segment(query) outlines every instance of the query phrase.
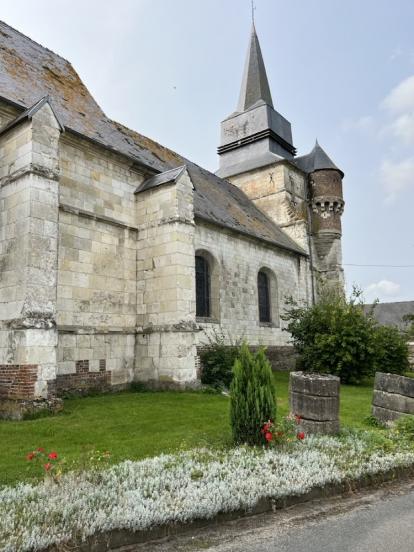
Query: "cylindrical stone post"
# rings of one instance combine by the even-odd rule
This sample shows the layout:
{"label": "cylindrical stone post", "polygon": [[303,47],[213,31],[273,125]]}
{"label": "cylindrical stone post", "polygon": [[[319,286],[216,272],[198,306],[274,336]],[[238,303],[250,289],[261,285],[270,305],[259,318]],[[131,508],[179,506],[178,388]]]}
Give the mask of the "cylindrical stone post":
{"label": "cylindrical stone post", "polygon": [[383,423],[386,423],[394,421],[403,415],[414,415],[414,378],[406,377],[395,374],[383,373],[377,372],[375,376],[372,410],[373,416]]}
{"label": "cylindrical stone post", "polygon": [[316,373],[290,372],[289,396],[291,412],[301,417],[301,426],[305,433],[324,434],[334,434],[339,432],[339,405],[340,383],[339,377]]}

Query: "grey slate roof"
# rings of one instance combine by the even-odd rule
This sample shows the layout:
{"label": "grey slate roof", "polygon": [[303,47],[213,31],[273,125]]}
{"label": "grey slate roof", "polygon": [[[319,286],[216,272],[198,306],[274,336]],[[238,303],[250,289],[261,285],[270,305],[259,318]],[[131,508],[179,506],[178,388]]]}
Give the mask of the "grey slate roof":
{"label": "grey slate roof", "polygon": [[[374,317],[381,325],[396,326],[402,328],[405,326],[403,319],[404,316],[408,314],[414,314],[414,301],[405,301],[401,302],[380,303],[375,306],[374,311]],[[366,305],[364,309],[369,310],[371,305]]]}
{"label": "grey slate roof", "polygon": [[259,102],[264,103],[273,107],[273,104],[265,67],[258,38],[256,32],[254,24],[252,25],[251,38],[247,53],[238,106],[238,111],[242,112],[255,105]]}
{"label": "grey slate roof", "polygon": [[101,109],[68,61],[0,21],[0,96],[19,105],[24,109],[34,105],[39,99],[48,95],[52,98],[53,106],[60,121],[65,127],[133,158],[145,165],[160,170],[164,169],[156,156],[136,143],[131,143]]}
{"label": "grey slate roof", "polygon": [[309,154],[299,157],[294,159],[295,164],[302,170],[307,173],[310,173],[318,170],[327,169],[331,169],[339,171],[343,176],[344,174],[334,163],[323,149],[316,140],[315,146]]}
{"label": "grey slate roof", "polygon": [[158,174],[144,181],[137,189],[135,193],[139,193],[146,190],[158,187],[158,186],[175,182],[185,169],[185,166],[181,166]]}
{"label": "grey slate roof", "polygon": [[285,158],[272,152],[268,151],[260,155],[250,158],[245,159],[245,160],[235,164],[221,167],[216,171],[216,175],[222,178],[226,178],[231,175],[243,173],[266,166],[286,160]]}
{"label": "grey slate roof", "polygon": [[194,198],[196,215],[200,218],[286,249],[301,255],[306,254],[297,244],[251,202],[237,187],[190,162],[175,152],[140,134],[108,118],[84,85],[70,63],[56,54],[0,21],[0,98],[20,107],[24,111],[44,97],[48,96],[58,119],[66,129],[100,144],[107,148],[132,158],[139,166],[145,168],[149,174],[164,173],[159,179],[152,182],[151,186],[165,178],[165,172],[186,165],[196,189]]}
{"label": "grey slate roof", "polygon": [[302,248],[297,245],[288,235],[268,218],[239,188],[194,164],[190,163],[186,166],[195,187],[194,198],[195,215],[200,218],[234,230],[243,234],[255,237],[272,244],[276,244],[283,248],[302,255],[306,255]]}

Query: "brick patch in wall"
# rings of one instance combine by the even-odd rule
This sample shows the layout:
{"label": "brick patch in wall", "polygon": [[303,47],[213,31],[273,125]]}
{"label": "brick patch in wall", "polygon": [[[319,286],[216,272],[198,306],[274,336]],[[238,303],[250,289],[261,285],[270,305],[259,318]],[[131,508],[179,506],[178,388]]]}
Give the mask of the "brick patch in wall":
{"label": "brick patch in wall", "polygon": [[0,399],[7,399],[11,400],[28,399],[34,398],[35,392],[35,386],[37,379],[38,365],[26,365],[2,364],[0,367]]}
{"label": "brick patch in wall", "polygon": [[66,394],[82,395],[92,392],[104,392],[109,390],[111,386],[111,373],[106,370],[106,359],[101,359],[99,362],[99,371],[89,371],[89,360],[78,360],[75,364],[76,372],[72,374],[63,374],[57,376],[56,381],[57,392],[58,396],[62,396]]}

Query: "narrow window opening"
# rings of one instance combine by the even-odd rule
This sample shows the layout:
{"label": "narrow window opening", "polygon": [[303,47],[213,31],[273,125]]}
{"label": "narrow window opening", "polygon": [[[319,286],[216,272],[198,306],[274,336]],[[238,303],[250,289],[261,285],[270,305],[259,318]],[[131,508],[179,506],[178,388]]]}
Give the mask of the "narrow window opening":
{"label": "narrow window opening", "polygon": [[269,284],[269,280],[268,276],[265,272],[261,271],[258,274],[258,291],[259,313],[259,321],[265,323],[271,323],[270,299]]}
{"label": "narrow window opening", "polygon": [[196,317],[210,317],[210,276],[209,265],[206,259],[201,256],[195,256],[196,280]]}

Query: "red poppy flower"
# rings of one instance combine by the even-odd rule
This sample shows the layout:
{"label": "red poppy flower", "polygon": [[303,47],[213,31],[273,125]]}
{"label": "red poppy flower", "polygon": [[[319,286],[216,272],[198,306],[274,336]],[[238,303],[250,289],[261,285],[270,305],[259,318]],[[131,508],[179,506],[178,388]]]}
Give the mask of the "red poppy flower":
{"label": "red poppy flower", "polygon": [[49,471],[52,467],[52,464],[51,463],[47,463],[43,466],[45,470],[45,471]]}
{"label": "red poppy flower", "polygon": [[266,432],[265,434],[265,438],[267,442],[270,442],[273,438],[273,436],[271,432]]}
{"label": "red poppy flower", "polygon": [[297,438],[300,440],[303,440],[305,438],[305,434],[304,432],[300,432],[297,434]]}
{"label": "red poppy flower", "polygon": [[37,448],[37,451],[41,453],[44,453],[45,451],[45,449],[41,447]]}
{"label": "red poppy flower", "polygon": [[54,460],[56,460],[58,458],[58,454],[56,452],[52,452],[48,454],[48,458]]}
{"label": "red poppy flower", "polygon": [[271,424],[270,420],[269,422],[265,423],[262,428],[261,432],[264,433],[268,432],[270,428]]}
{"label": "red poppy flower", "polygon": [[27,454],[26,459],[29,461],[33,460],[34,456],[35,458],[35,453],[33,452],[31,452]]}

